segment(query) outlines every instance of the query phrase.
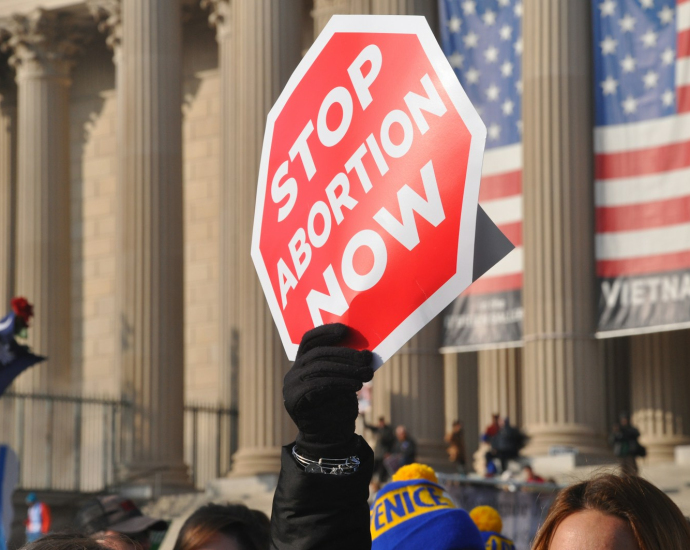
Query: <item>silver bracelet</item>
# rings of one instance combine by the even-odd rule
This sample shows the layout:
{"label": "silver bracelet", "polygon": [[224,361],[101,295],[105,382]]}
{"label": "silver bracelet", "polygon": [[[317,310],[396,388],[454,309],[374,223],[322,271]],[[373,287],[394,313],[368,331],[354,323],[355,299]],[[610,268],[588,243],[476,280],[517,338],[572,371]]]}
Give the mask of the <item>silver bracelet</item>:
{"label": "silver bracelet", "polygon": [[320,458],[317,462],[297,454],[296,445],[292,447],[292,455],[298,464],[302,466],[307,473],[316,473],[336,475],[348,475],[357,471],[360,465],[360,460],[357,456],[353,456],[343,459]]}

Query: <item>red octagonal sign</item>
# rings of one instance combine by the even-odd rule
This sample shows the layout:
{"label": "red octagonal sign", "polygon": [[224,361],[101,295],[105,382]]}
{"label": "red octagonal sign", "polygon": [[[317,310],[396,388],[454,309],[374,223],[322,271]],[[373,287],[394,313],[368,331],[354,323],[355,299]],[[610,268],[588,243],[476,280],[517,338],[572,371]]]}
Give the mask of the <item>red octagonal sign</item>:
{"label": "red octagonal sign", "polygon": [[251,255],[289,358],[293,360],[303,333],[323,323],[343,322],[358,331],[352,346],[374,350],[378,367],[472,283],[476,211],[486,131],[423,17],[405,16],[334,16],[301,62],[268,116],[259,176]]}

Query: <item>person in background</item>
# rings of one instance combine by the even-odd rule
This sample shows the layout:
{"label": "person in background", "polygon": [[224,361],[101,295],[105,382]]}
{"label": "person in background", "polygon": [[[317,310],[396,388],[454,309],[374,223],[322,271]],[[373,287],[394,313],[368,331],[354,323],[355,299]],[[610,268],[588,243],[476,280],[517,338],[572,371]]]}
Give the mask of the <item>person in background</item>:
{"label": "person in background", "polygon": [[78,511],[75,522],[78,529],[109,547],[120,549],[122,545],[127,545],[127,539],[139,550],[149,550],[151,543],[151,530],[164,530],[168,527],[165,521],[145,516],[131,500],[115,495],[107,495],[88,500]]}
{"label": "person in background", "polygon": [[639,442],[640,433],[635,427],[630,424],[630,420],[627,413],[621,413],[619,419],[619,424],[615,424],[609,439],[610,444],[613,448],[614,453],[619,459],[622,472],[628,475],[638,475],[637,456],[646,456],[646,449]]}
{"label": "person in background", "polygon": [[482,436],[482,441],[491,444],[493,437],[497,434],[500,429],[500,415],[497,413],[492,413],[492,422],[486,428]]}
{"label": "person in background", "polygon": [[507,470],[509,461],[517,459],[521,450],[525,444],[525,437],[519,429],[511,425],[509,419],[505,418],[498,432],[491,440],[491,453],[493,457],[497,457],[500,461],[501,467],[501,473]]}
{"label": "person in background", "polygon": [[405,426],[399,425],[396,429],[396,441],[391,454],[384,462],[388,472],[392,475],[401,467],[416,462],[417,447],[416,442],[408,433]]}
{"label": "person in background", "polygon": [[186,521],[182,527],[178,536],[173,550],[268,550],[270,542],[270,521],[264,513],[239,504],[232,505],[208,504],[195,511]]}
{"label": "person in background", "polygon": [[466,473],[466,461],[464,435],[464,428],[462,422],[459,420],[453,420],[451,431],[444,437],[445,441],[448,445],[447,450],[449,461],[454,464],[460,473]]}
{"label": "person in background", "polygon": [[50,508],[44,503],[39,501],[35,493],[31,492],[27,496],[25,501],[28,507],[27,514],[27,518],[25,522],[26,532],[26,539],[27,543],[32,543],[48,534],[50,530],[51,520]]}
{"label": "person in background", "polygon": [[376,438],[374,449],[374,475],[377,476],[379,483],[385,483],[388,478],[388,473],[384,465],[384,459],[388,457],[392,452],[396,441],[395,433],[392,427],[386,423],[384,416],[379,417],[377,425],[371,425],[365,422],[364,423],[365,428],[371,431],[375,434]]}
{"label": "person in background", "polygon": [[690,524],[679,509],[666,494],[646,480],[635,476],[604,474],[592,479],[578,483],[560,491],[533,543],[532,550],[687,550],[690,546]]}
{"label": "person in background", "polygon": [[525,481],[528,483],[543,483],[546,481],[541,477],[536,474],[533,469],[530,465],[525,465],[523,469],[523,473],[525,474]]}

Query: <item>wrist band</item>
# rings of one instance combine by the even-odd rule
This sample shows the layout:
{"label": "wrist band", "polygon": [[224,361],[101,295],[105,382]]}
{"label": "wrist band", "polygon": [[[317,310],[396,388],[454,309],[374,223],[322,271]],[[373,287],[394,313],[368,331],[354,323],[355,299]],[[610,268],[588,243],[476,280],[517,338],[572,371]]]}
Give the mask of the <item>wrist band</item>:
{"label": "wrist band", "polygon": [[360,465],[360,460],[357,456],[353,456],[343,459],[321,458],[317,461],[309,459],[298,454],[296,444],[292,449],[292,455],[298,464],[302,466],[307,473],[318,473],[336,475],[348,475],[357,471]]}

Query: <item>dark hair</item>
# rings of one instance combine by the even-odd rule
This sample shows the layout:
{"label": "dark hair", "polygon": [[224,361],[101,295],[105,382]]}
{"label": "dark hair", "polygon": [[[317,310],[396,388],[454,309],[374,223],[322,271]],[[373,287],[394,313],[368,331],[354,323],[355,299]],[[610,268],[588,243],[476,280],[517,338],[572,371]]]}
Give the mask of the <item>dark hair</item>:
{"label": "dark hair", "polygon": [[105,546],[93,539],[80,533],[65,532],[47,535],[33,542],[25,544],[21,550],[108,550]]}
{"label": "dark hair", "polygon": [[239,504],[232,505],[208,504],[195,511],[182,526],[173,550],[196,550],[202,547],[217,534],[221,534],[234,538],[243,550],[268,550],[270,542],[270,523],[268,518],[264,513]]}
{"label": "dark hair", "polygon": [[551,507],[544,523],[537,534],[531,550],[547,550],[560,523],[571,514],[585,510],[593,510],[619,518],[627,522],[631,528],[640,550],[687,550],[690,546],[690,525],[679,509],[666,494],[649,482],[639,477],[626,475],[603,474],[571,486],[561,491]]}

